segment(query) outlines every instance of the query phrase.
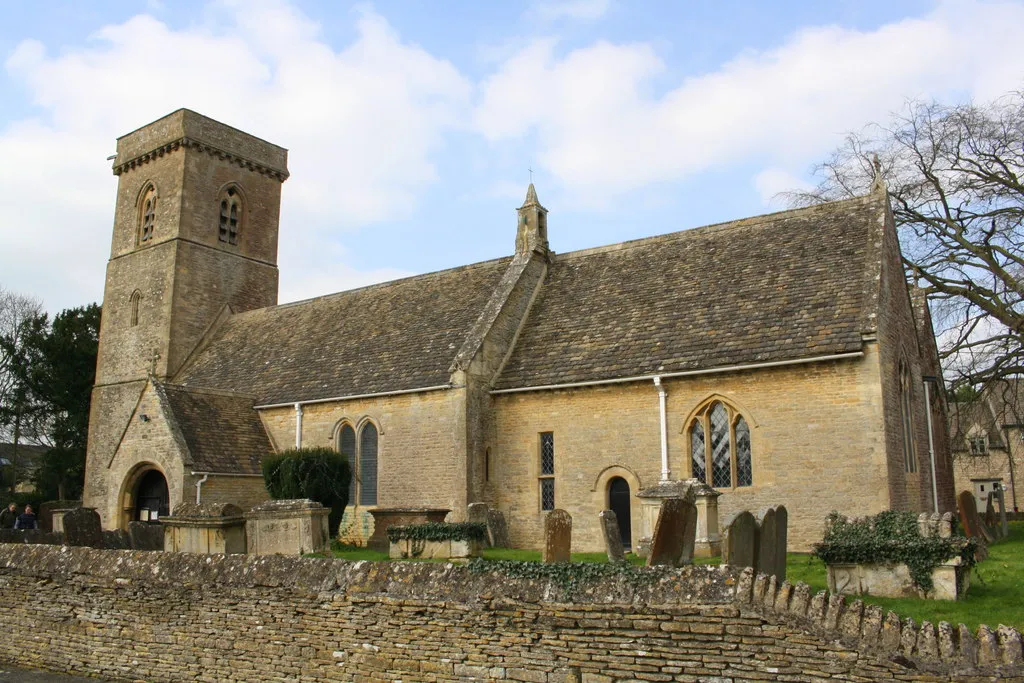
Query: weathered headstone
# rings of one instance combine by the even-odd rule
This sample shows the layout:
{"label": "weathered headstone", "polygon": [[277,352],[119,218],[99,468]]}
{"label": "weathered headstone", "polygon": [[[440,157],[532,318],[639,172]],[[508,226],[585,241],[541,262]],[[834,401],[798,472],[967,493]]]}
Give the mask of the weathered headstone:
{"label": "weathered headstone", "polygon": [[998,539],[999,535],[997,527],[997,519],[995,507],[995,493],[991,492],[987,497],[986,502],[986,506],[984,520],[985,525],[993,532],[993,536]]}
{"label": "weathered headstone", "polygon": [[757,528],[757,523],[753,515],[748,511],[741,511],[734,514],[727,520],[723,537],[722,564],[740,567],[754,567],[756,558]]}
{"label": "weathered headstone", "polygon": [[758,525],[758,543],[757,556],[755,560],[755,569],[758,574],[774,575],[777,568],[777,528],[775,510],[770,507],[764,509],[757,515]]}
{"label": "weathered headstone", "polygon": [[1008,524],[1005,501],[1005,491],[1001,486],[997,492],[997,497],[996,499],[998,511],[1000,532],[1002,537],[1005,538],[1008,536]]}
{"label": "weathered headstone", "polygon": [[608,560],[613,563],[620,563],[626,561],[623,543],[617,517],[614,511],[610,510],[604,510],[599,513],[599,517],[603,534]]}
{"label": "weathered headstone", "polygon": [[655,527],[650,550],[646,564],[650,566],[661,565],[678,566],[692,559],[696,528],[697,509],[692,499],[670,498],[662,501]]}
{"label": "weathered headstone", "polygon": [[164,550],[164,537],[165,533],[162,525],[139,521],[131,521],[128,526],[128,536],[130,540],[130,547],[135,550],[156,551],[160,551]]}
{"label": "weathered headstone", "polygon": [[511,543],[505,518],[501,511],[493,509],[489,509],[487,515],[488,534],[491,547],[506,548],[511,547]]}
{"label": "weathered headstone", "polygon": [[481,502],[476,502],[474,503],[470,503],[467,507],[467,522],[487,525],[488,519],[489,507],[487,503]]}
{"label": "weathered headstone", "polygon": [[69,510],[63,517],[65,543],[70,546],[76,546],[98,548],[104,548],[104,537],[100,517],[97,511],[92,508],[81,507]]}
{"label": "weathered headstone", "polygon": [[567,511],[560,509],[556,509],[547,513],[545,520],[545,544],[543,554],[543,562],[547,563],[564,562],[570,562],[572,519]]}
{"label": "weathered headstone", "polygon": [[775,509],[776,539],[776,545],[775,549],[776,563],[775,575],[780,585],[786,578],[788,540],[788,509],[783,505],[777,505]]}
{"label": "weathered headstone", "polygon": [[975,498],[971,492],[963,491],[957,497],[957,501],[960,519],[965,534],[969,537],[973,537],[984,543],[992,543],[991,534],[985,527],[978,513]]}

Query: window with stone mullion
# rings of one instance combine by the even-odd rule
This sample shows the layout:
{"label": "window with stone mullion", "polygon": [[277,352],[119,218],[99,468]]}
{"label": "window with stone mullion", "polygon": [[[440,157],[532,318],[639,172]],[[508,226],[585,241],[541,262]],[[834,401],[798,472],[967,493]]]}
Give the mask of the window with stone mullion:
{"label": "window with stone mullion", "polygon": [[752,452],[749,426],[743,416],[733,408],[719,401],[713,401],[692,420],[689,427],[691,476],[715,488],[734,488],[752,485]]}

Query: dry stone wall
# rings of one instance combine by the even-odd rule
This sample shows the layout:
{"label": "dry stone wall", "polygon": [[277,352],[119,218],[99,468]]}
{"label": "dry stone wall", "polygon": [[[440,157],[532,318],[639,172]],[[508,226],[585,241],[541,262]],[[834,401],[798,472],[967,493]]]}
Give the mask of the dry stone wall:
{"label": "dry stone wall", "polygon": [[569,594],[558,581],[520,578],[448,564],[345,562],[311,558],[154,553],[0,544],[0,627],[21,634],[18,648],[5,648],[0,655],[22,665],[96,674],[107,678],[158,681],[395,681],[509,680],[547,682],[677,681],[948,680],[1024,680],[1020,634],[1010,629],[980,629],[977,636],[945,626],[918,625],[836,597],[728,568],[701,566],[620,573],[587,584]]}

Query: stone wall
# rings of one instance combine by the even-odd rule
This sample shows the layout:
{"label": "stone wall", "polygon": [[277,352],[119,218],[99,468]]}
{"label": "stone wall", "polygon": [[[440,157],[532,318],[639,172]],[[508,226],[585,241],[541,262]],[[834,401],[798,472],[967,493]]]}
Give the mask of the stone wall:
{"label": "stone wall", "polygon": [[515,579],[499,573],[474,573],[464,566],[417,563],[356,563],[308,558],[204,555],[0,545],[0,581],[5,603],[0,628],[23,634],[18,648],[5,648],[0,655],[17,664],[124,679],[233,681],[316,680],[416,681],[491,680],[609,683],[613,681],[778,680],[1024,680],[1019,632],[981,627],[976,635],[944,625],[921,624],[822,593],[727,568],[694,566],[652,574],[647,582],[608,577],[585,585],[573,595],[549,580]]}
{"label": "stone wall", "polygon": [[[753,486],[720,490],[719,507],[722,522],[734,512],[784,504],[789,511],[790,547],[804,551],[820,540],[825,518],[832,509],[855,515],[870,515],[889,508],[886,447],[882,429],[865,429],[866,424],[880,424],[882,408],[878,387],[879,359],[876,345],[867,344],[865,358],[750,371],[666,379],[670,469],[674,478],[690,477],[690,446],[686,429],[690,414],[708,398],[716,395],[733,404],[745,417],[752,432]],[[660,475],[659,397],[652,381],[573,389],[495,395],[493,446],[487,496],[507,517],[514,546],[540,547],[543,537],[539,493],[539,432],[554,432],[556,505],[573,515],[573,551],[603,551],[597,514],[608,507],[607,486],[613,475],[627,480],[634,503],[637,490],[657,483]],[[639,505],[634,505],[632,519],[635,534],[639,528]]]}

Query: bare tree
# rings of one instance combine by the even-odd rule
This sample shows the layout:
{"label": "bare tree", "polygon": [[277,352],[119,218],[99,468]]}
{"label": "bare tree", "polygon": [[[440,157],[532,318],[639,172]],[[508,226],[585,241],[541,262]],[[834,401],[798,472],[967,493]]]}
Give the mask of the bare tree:
{"label": "bare tree", "polygon": [[851,133],[829,159],[815,169],[820,181],[813,191],[786,193],[793,204],[803,205],[866,194],[878,177],[888,188],[908,272],[929,295],[940,343],[940,353],[947,376],[954,384],[976,386],[1024,371],[1024,288],[1021,281],[1024,260],[1024,92],[1012,92],[991,103],[951,105],[911,102],[886,125],[872,124],[859,133]]}
{"label": "bare tree", "polygon": [[0,288],[0,440],[13,443],[8,480],[13,488],[25,474],[22,459],[19,455],[18,446],[26,441],[38,442],[39,432],[34,421],[23,409],[27,398],[25,388],[18,379],[15,367],[27,332],[33,321],[42,316],[42,305],[38,300]]}

